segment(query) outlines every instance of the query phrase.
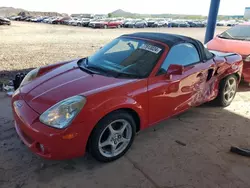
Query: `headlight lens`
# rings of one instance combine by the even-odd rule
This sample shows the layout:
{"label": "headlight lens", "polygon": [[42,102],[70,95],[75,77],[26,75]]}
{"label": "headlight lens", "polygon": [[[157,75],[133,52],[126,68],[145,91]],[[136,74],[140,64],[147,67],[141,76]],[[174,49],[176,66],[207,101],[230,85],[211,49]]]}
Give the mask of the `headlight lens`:
{"label": "headlight lens", "polygon": [[21,83],[20,86],[20,87],[33,80],[36,78],[39,71],[39,68],[38,68],[31,70],[24,78]]}
{"label": "headlight lens", "polygon": [[82,96],[74,96],[69,98],[68,98],[59,102],[44,112],[39,118],[41,122],[49,126],[60,129],[66,128],[73,120],[81,110],[84,106],[86,102],[86,98]]}
{"label": "headlight lens", "polygon": [[246,62],[250,62],[250,55],[248,55],[245,59]]}

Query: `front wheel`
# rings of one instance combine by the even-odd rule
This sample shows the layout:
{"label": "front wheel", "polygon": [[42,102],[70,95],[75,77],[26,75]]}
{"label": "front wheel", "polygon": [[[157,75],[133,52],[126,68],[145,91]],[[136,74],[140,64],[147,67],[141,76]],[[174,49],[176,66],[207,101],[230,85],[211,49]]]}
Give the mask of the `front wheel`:
{"label": "front wheel", "polygon": [[237,77],[235,75],[231,75],[223,79],[220,83],[219,88],[219,92],[217,98],[216,97],[215,101],[218,106],[222,106],[225,107],[230,105],[234,98],[236,94],[237,90],[238,83],[237,82]]}
{"label": "front wheel", "polygon": [[123,111],[117,111],[108,115],[101,120],[94,129],[92,133],[88,144],[90,152],[95,159],[102,162],[110,162],[115,160],[119,158],[125,154],[132,144],[133,142],[136,130],[135,120],[127,113]]}

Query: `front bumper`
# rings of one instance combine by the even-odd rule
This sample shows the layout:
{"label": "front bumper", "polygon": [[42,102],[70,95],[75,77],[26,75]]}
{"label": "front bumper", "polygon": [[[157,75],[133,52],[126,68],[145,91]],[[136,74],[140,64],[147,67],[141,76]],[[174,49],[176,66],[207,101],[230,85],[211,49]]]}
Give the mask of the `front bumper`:
{"label": "front bumper", "polygon": [[[39,121],[39,114],[35,112],[32,108],[30,108],[26,102],[16,96],[12,100],[12,108],[15,121],[15,128],[20,138],[29,149],[36,154],[44,158],[56,160],[69,159],[77,157],[84,155],[87,141],[87,137],[82,134],[79,130],[75,130],[71,127],[75,127],[78,125],[74,125],[68,126],[72,128],[69,128],[61,130],[52,128],[47,126],[43,124]],[[65,139],[64,135],[68,135],[71,134],[77,135],[72,139]],[[19,101],[18,102],[14,104],[15,101]]]}

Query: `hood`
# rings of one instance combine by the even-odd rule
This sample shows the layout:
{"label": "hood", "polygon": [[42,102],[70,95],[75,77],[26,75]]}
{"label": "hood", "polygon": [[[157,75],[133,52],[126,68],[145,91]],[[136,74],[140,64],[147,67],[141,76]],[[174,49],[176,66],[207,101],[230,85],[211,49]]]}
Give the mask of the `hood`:
{"label": "hood", "polygon": [[78,68],[77,64],[77,60],[67,63],[44,74],[40,76],[31,82],[27,84],[20,88],[20,93],[22,97],[28,104],[33,109],[40,114],[46,110],[53,105],[62,100],[75,95],[82,95],[87,97],[90,95],[106,90],[126,84],[134,81],[134,79],[121,79],[99,75],[91,75],[85,72]]}
{"label": "hood", "polygon": [[234,40],[227,39],[223,39],[218,37],[215,37],[215,38],[207,43],[207,48],[211,50],[214,50],[226,52],[232,52],[237,53],[241,55],[249,55],[250,53],[250,41]]}

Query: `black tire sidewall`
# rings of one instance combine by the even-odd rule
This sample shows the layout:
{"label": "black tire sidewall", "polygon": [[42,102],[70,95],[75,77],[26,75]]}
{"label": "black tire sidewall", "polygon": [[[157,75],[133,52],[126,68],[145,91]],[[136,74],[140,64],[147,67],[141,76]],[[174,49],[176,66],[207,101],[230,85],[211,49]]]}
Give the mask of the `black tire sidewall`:
{"label": "black tire sidewall", "polygon": [[[94,129],[92,133],[88,144],[89,150],[92,156],[97,160],[101,162],[110,162],[115,160],[119,158],[125,154],[131,146],[133,142],[136,132],[136,125],[134,120],[131,115],[124,111],[119,111],[116,111],[106,116],[101,120],[98,123]],[[112,122],[118,119],[123,119],[127,120],[130,124],[132,129],[132,136],[130,141],[126,149],[118,155],[113,157],[106,157],[101,154],[98,147],[99,141],[100,136],[104,129]]]}

